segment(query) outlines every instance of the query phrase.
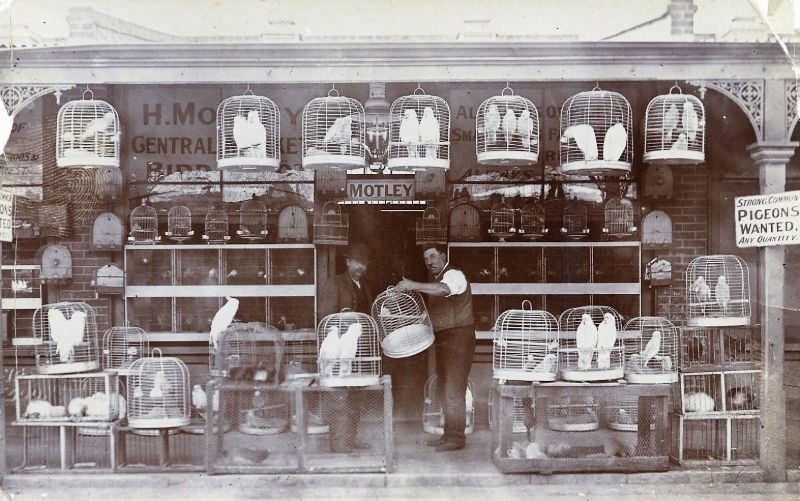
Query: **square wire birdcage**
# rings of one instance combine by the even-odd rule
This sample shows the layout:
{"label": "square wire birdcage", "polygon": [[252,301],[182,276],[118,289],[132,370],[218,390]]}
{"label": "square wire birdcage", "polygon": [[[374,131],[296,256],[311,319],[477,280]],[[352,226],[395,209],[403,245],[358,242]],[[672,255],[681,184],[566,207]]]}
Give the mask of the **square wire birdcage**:
{"label": "square wire birdcage", "polygon": [[759,412],[760,406],[760,385],[761,371],[756,370],[705,372],[697,373],[680,373],[679,385],[673,385],[673,406],[676,413],[687,414],[707,414],[711,413],[734,414],[755,414]]}
{"label": "square wire birdcage", "polygon": [[680,347],[679,370],[686,372],[757,369],[762,365],[761,332],[760,324],[747,326],[719,327],[680,327]]}
{"label": "square wire birdcage", "polygon": [[670,417],[670,427],[672,443],[670,455],[670,459],[677,464],[684,465],[748,465],[758,463],[760,455],[760,418],[756,415],[724,416],[708,416],[699,418],[673,413]]}

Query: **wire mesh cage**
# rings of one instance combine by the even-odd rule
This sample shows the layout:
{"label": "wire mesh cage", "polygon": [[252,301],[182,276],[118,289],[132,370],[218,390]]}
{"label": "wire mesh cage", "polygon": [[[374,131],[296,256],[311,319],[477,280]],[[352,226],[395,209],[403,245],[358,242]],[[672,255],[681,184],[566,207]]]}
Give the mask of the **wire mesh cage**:
{"label": "wire mesh cage", "polygon": [[689,326],[727,326],[746,325],[750,323],[751,315],[749,273],[748,264],[741,258],[734,255],[711,255],[697,257],[689,263],[686,273],[687,311],[687,322]]}
{"label": "wire mesh cage", "polygon": [[69,102],[60,108],[57,116],[56,137],[56,163],[58,167],[120,167],[120,124],[117,112],[108,102],[94,99],[93,92],[87,89],[83,94],[83,98]]}
{"label": "wire mesh cage", "polygon": [[304,169],[311,170],[324,167],[348,169],[364,167],[366,155],[365,140],[365,121],[358,119],[364,115],[364,109],[361,103],[352,98],[341,96],[333,87],[326,97],[315,98],[304,107],[302,119],[302,146],[303,150],[302,163]]}
{"label": "wire mesh cage", "polygon": [[645,119],[645,148],[643,160],[649,163],[674,164],[697,164],[705,162],[705,112],[703,104],[697,97],[683,93],[676,84],[670,90],[668,94],[656,96],[648,103]]}
{"label": "wire mesh cage", "polygon": [[[526,433],[530,440],[532,436],[531,433],[533,431],[535,423],[535,414],[534,399],[525,397],[513,396],[513,410],[512,427],[511,431],[513,434]],[[494,414],[494,407],[497,405],[498,397],[496,390],[492,389],[489,394],[487,405],[488,409],[488,425],[490,430],[494,430],[495,425],[493,416]]]}
{"label": "wire mesh cage", "polygon": [[244,201],[241,205],[239,211],[240,217],[238,230],[236,232],[239,237],[248,240],[262,240],[266,238],[269,233],[267,223],[268,214],[267,207],[260,201],[255,199],[255,194],[252,199]]}
{"label": "wire mesh cage", "polygon": [[680,353],[679,370],[689,372],[754,369],[760,367],[762,358],[761,343],[761,331],[759,325],[731,327],[681,327],[680,332]]}
{"label": "wire mesh cage", "polygon": [[99,344],[95,311],[90,305],[82,302],[58,302],[44,305],[35,311],[33,317],[33,335],[36,340],[35,353],[37,370],[41,374],[60,374],[91,371],[100,369]]}
{"label": "wire mesh cage", "polygon": [[616,431],[635,432],[639,431],[638,430],[639,397],[630,395],[618,394],[611,398],[602,399],[598,408],[598,415],[601,425],[608,429]]}
{"label": "wire mesh cage", "polygon": [[221,340],[217,349],[211,351],[211,374],[239,381],[255,381],[259,383],[279,384],[282,377],[283,357],[285,349],[283,335],[276,329],[272,328],[261,322],[233,322],[221,335]]}
{"label": "wire mesh cage", "polygon": [[229,219],[225,210],[218,206],[212,206],[207,211],[204,218],[204,232],[202,236],[203,240],[209,243],[223,243],[231,239],[229,228]]}
{"label": "wire mesh cage", "polygon": [[673,403],[674,411],[683,414],[698,413],[702,414],[715,413],[757,413],[760,408],[760,382],[761,374],[760,370],[742,370],[740,371],[729,371],[690,373],[680,373],[679,385],[673,385]]}
{"label": "wire mesh cage", "polygon": [[575,239],[581,239],[586,237],[589,233],[587,210],[585,206],[576,200],[566,202],[563,209],[561,233],[568,238]]}
{"label": "wire mesh cage", "polygon": [[149,348],[149,342],[143,329],[138,327],[126,326],[113,326],[104,332],[103,343],[103,370],[115,370],[122,375],[127,375],[132,364],[136,360],[150,353]]}
{"label": "wire mesh cage", "polygon": [[637,230],[634,219],[634,206],[632,200],[624,198],[612,198],[604,205],[604,225],[603,230],[604,234],[614,237],[620,237],[629,236],[635,234]]}
{"label": "wire mesh cage", "polygon": [[366,314],[348,311],[328,315],[321,320],[317,329],[319,384],[326,387],[363,386],[378,384],[381,372],[381,358],[378,337],[378,327],[373,318]]}
{"label": "wire mesh cage", "polygon": [[16,419],[18,423],[55,422],[77,422],[110,421],[118,418],[124,411],[120,406],[124,406],[124,400],[118,393],[118,379],[115,373],[108,371],[86,374],[30,375],[17,375],[14,382],[15,388]]}
{"label": "wire mesh cage", "polygon": [[760,453],[760,431],[761,425],[759,417],[755,415],[716,416],[699,419],[678,414],[671,414],[670,421],[672,443],[670,458],[673,462],[680,464],[718,464],[739,465],[754,464],[758,462]]}
{"label": "wire mesh cage", "polygon": [[[423,397],[424,397],[422,421],[423,423],[423,430],[427,433],[441,435],[444,433],[444,414],[442,404],[442,398],[443,390],[440,385],[438,376],[435,374],[428,378],[425,384]],[[464,430],[465,434],[470,434],[474,431],[475,417],[474,392],[472,378],[468,378],[465,396],[466,425]]]}
{"label": "wire mesh cage", "polygon": [[280,161],[279,135],[280,131],[280,113],[276,104],[267,97],[254,95],[249,89],[242,95],[229,97],[221,102],[217,110],[217,168],[233,167],[278,169]]}
{"label": "wire mesh cage", "polygon": [[480,211],[474,206],[466,203],[457,205],[450,211],[449,222],[449,239],[452,241],[480,241],[481,237],[480,232]]}
{"label": "wire mesh cage", "polygon": [[172,206],[168,212],[167,219],[167,230],[164,235],[173,241],[180,242],[187,240],[194,236],[194,232],[192,229],[192,217],[190,209],[185,206]]}
{"label": "wire mesh cage", "polygon": [[144,199],[141,204],[133,209],[130,216],[130,231],[128,241],[134,243],[151,244],[161,239],[158,233],[158,216],[155,208],[148,205]]}
{"label": "wire mesh cage", "polygon": [[567,309],[559,316],[559,369],[562,379],[570,381],[596,381],[618,379],[624,376],[624,349],[622,337],[623,317],[612,307],[591,305]]}
{"label": "wire mesh cage", "polygon": [[548,231],[546,227],[545,212],[544,208],[540,205],[536,203],[527,204],[521,211],[519,234],[528,240],[535,240],[544,237]]}
{"label": "wire mesh cage", "polygon": [[292,205],[283,208],[278,215],[277,241],[280,243],[301,242],[307,242],[309,239],[308,219],[305,210],[301,207]]}
{"label": "wire mesh cage", "polygon": [[377,296],[371,308],[373,318],[377,319],[381,340],[381,347],[386,356],[392,358],[400,358],[412,356],[422,352],[431,346],[434,340],[434,332],[422,295],[415,291],[400,290],[391,286]]}
{"label": "wire mesh cage", "polygon": [[156,428],[170,428],[188,425],[191,419],[189,370],[180,359],[173,357],[163,357],[159,349],[154,349],[151,356],[141,358],[133,362],[129,371],[127,389],[128,423],[131,428],[151,429]]}
{"label": "wire mesh cage", "polygon": [[499,315],[494,326],[493,353],[493,378],[502,380],[545,381],[554,381],[558,372],[558,321],[554,316],[546,311],[532,309],[531,302],[526,300],[522,304],[521,309],[507,310]]}
{"label": "wire mesh cage", "polygon": [[499,241],[504,241],[517,233],[514,218],[514,210],[512,206],[503,201],[493,206],[490,212],[490,226],[488,232],[493,238]]}
{"label": "wire mesh cage", "polygon": [[577,175],[624,175],[630,172],[633,158],[633,146],[631,120],[631,108],[627,99],[617,92],[607,91],[595,87],[592,91],[581,92],[567,99],[561,108],[560,137],[560,155],[561,169],[564,174]]}
{"label": "wire mesh cage", "polygon": [[600,424],[598,416],[598,403],[594,397],[566,397],[559,399],[550,398],[546,400],[546,419],[548,428],[555,431],[577,432],[582,431],[591,431],[599,429]]}
{"label": "wire mesh cage", "polygon": [[506,86],[499,96],[494,96],[486,100],[479,106],[476,116],[476,155],[478,164],[497,165],[528,165],[538,162],[539,146],[539,117],[537,109],[532,101],[524,97],[515,95],[510,87]]}
{"label": "wire mesh cage", "polygon": [[626,356],[625,369],[625,379],[631,383],[660,384],[676,382],[678,378],[677,373],[677,366],[679,358],[679,336],[678,329],[666,318],[648,316],[632,318],[626,325],[623,335]]}
{"label": "wire mesh cage", "polygon": [[447,227],[444,225],[437,208],[433,207],[427,207],[424,211],[422,217],[416,220],[416,243],[419,245],[433,243],[441,243],[443,244],[447,242]]}
{"label": "wire mesh cage", "polygon": [[387,169],[448,169],[450,165],[450,110],[446,101],[440,97],[426,94],[419,85],[413,94],[400,97],[393,102],[390,109],[391,115],[403,118],[390,124],[389,135],[389,147],[387,165]]}
{"label": "wire mesh cage", "polygon": [[314,244],[347,245],[349,238],[349,215],[342,212],[341,207],[334,201],[327,201],[324,205],[321,212],[315,213],[314,224]]}

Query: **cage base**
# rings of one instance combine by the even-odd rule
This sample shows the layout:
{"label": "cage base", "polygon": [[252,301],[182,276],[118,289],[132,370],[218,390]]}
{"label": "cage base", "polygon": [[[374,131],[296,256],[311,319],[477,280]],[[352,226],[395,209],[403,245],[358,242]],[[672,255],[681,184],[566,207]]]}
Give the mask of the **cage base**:
{"label": "cage base", "polygon": [[[612,422],[608,422],[607,425],[608,428],[615,431],[632,432],[638,432],[638,423],[628,423]],[[651,427],[652,430],[652,424]]]}
{"label": "cage base", "polygon": [[36,346],[41,345],[45,342],[41,338],[25,337],[13,337],[12,340],[12,346]]}
{"label": "cage base", "polygon": [[654,164],[677,165],[693,165],[705,163],[705,154],[701,151],[677,150],[656,150],[643,153],[643,162]]}
{"label": "cage base", "polygon": [[563,163],[561,166],[562,173],[566,175],[603,176],[621,176],[630,173],[631,169],[631,163],[619,161],[615,162],[597,159],[599,160],[586,160]]}
{"label": "cage base", "polygon": [[239,423],[239,431],[244,434],[257,436],[274,435],[283,433],[289,429],[289,424],[287,420],[282,420],[284,421],[282,426],[258,427],[253,427],[244,423]]}
{"label": "cage base", "polygon": [[611,369],[595,370],[560,369],[560,374],[561,378],[567,381],[585,382],[596,381],[618,380],[624,377],[624,369],[621,367]]}
{"label": "cage base", "polygon": [[325,168],[330,168],[351,169],[360,168],[365,166],[365,159],[360,156],[351,155],[331,154],[327,154],[307,155],[302,157],[302,165],[304,169]]}
{"label": "cage base", "polygon": [[327,238],[319,238],[315,237],[312,242],[317,245],[349,245],[349,239]]}
{"label": "cage base", "polygon": [[191,424],[191,419],[182,417],[180,418],[145,419],[141,418],[137,419],[128,418],[128,426],[135,434],[135,430],[146,430],[157,431],[158,429],[171,428],[175,428],[175,429]]}
{"label": "cage base", "polygon": [[477,163],[483,165],[521,166],[534,164],[538,162],[538,154],[526,151],[511,151],[504,150],[500,151],[488,151],[477,153]]}
{"label": "cage base", "polygon": [[74,156],[61,156],[56,159],[57,167],[109,167],[120,168],[120,162],[119,158],[105,157],[101,157],[82,150],[76,150],[81,154]]}
{"label": "cage base", "polygon": [[[413,356],[427,350],[434,342],[434,338],[431,332],[431,336],[429,339],[425,339],[423,343],[412,346],[405,350],[400,350],[396,351],[392,350],[387,350],[383,340],[381,343],[384,355],[390,358],[405,358]],[[388,335],[384,340],[388,339]]]}
{"label": "cage base", "polygon": [[624,375],[626,382],[634,384],[667,384],[676,383],[678,380],[678,372],[662,373],[645,373],[629,372]]}
{"label": "cage base", "polygon": [[[320,435],[329,433],[329,425],[311,425],[307,423],[306,427],[308,435]],[[290,430],[293,434],[298,432],[297,424],[293,421],[290,426]]]}
{"label": "cage base", "polygon": [[714,327],[737,326],[744,326],[750,324],[750,316],[742,316],[740,317],[691,317],[687,319],[687,325],[693,327]]}
{"label": "cage base", "polygon": [[86,362],[75,362],[37,365],[37,371],[41,374],[49,375],[60,374],[81,373],[99,370],[100,366],[98,361],[88,361]]}
{"label": "cage base", "polygon": [[400,157],[387,159],[387,169],[392,170],[400,170],[407,169],[411,170],[434,169],[448,170],[450,166],[450,160],[421,156],[423,157]]}
{"label": "cage base", "polygon": [[539,372],[509,369],[495,369],[493,372],[493,378],[502,380],[540,382],[550,382],[555,381],[557,377],[557,373]]}
{"label": "cage base", "polygon": [[319,381],[319,385],[325,387],[348,387],[371,386],[380,384],[380,375],[366,375],[364,376],[320,376]]}
{"label": "cage base", "polygon": [[248,157],[234,156],[236,157],[225,158],[217,160],[217,169],[230,168],[240,168],[243,170],[254,170],[258,168],[268,168],[277,169],[280,165],[280,160],[276,158],[266,157]]}
{"label": "cage base", "polygon": [[600,426],[598,421],[586,423],[573,423],[569,422],[568,418],[551,418],[547,420],[548,428],[555,431],[574,432],[581,432],[598,430]]}

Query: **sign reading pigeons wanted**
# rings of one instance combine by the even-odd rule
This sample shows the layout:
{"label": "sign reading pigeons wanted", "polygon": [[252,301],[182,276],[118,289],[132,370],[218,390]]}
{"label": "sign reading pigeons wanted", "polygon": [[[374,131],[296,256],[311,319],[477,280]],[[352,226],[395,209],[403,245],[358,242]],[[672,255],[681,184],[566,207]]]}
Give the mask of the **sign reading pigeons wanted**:
{"label": "sign reading pigeons wanted", "polygon": [[11,242],[13,237],[12,225],[13,221],[13,194],[11,190],[5,189],[0,189],[0,242]]}
{"label": "sign reading pigeons wanted", "polygon": [[783,245],[800,244],[800,190],[781,193],[742,197],[736,197],[735,206],[736,242],[738,247],[759,247],[775,245]]}

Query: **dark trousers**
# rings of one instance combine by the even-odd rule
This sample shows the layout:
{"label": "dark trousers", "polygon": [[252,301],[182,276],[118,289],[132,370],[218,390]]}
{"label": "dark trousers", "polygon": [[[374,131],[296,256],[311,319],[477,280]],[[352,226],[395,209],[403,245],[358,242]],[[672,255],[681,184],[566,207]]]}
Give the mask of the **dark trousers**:
{"label": "dark trousers", "polygon": [[328,407],[330,444],[332,452],[350,452],[356,442],[359,418],[362,404],[360,391],[352,389],[342,389],[328,392],[326,398]]}
{"label": "dark trousers", "polygon": [[444,415],[444,438],[450,441],[461,442],[465,441],[466,415],[465,392],[476,345],[474,326],[468,326],[436,331],[435,336],[436,370],[438,386],[437,390],[441,402]]}

